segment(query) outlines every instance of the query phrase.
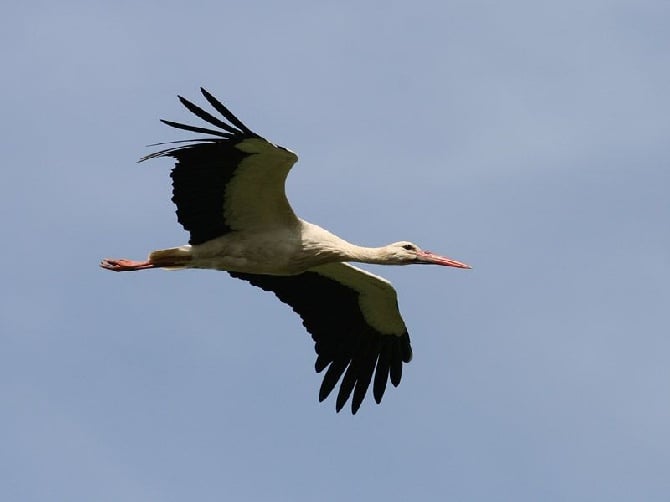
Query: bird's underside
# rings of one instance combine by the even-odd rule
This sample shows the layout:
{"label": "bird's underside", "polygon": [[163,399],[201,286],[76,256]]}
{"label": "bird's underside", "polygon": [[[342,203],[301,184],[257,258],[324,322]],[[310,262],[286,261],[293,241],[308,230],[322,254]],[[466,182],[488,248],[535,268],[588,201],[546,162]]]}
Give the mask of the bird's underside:
{"label": "bird's underside", "polygon": [[380,403],[389,379],[395,387],[401,382],[403,364],[411,361],[412,351],[408,333],[398,309],[396,292],[388,281],[343,262],[352,261],[399,265],[419,263],[471,268],[463,263],[422,250],[412,243],[402,241],[378,248],[355,246],[318,227],[297,218],[285,197],[284,182],[297,157],[293,152],[268,142],[248,128],[206,90],[201,89],[203,96],[222,118],[216,117],[182,97],[180,101],[187,109],[214,128],[192,126],[176,122],[162,121],[171,127],[208,135],[203,138],[177,142],[142,159],[170,157],[177,161],[171,175],[178,222],[190,233],[189,245],[152,252],[147,260],[105,259],[100,266],[111,271],[136,271],[154,268],[180,269],[203,268],[227,271],[231,276],[273,293],[299,315],[315,343],[317,372],[324,372],[318,400],[323,400],[338,386],[335,409],[339,412],[350,398],[353,414],[358,410],[371,383],[375,402]]}

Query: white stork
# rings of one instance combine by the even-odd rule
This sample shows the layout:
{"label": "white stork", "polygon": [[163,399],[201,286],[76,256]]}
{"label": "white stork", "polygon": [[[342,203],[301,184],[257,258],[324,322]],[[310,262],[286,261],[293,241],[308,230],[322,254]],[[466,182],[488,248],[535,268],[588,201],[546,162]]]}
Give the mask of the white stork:
{"label": "white stork", "polygon": [[374,374],[373,393],[376,402],[380,404],[388,379],[397,387],[402,377],[402,364],[411,361],[412,353],[408,332],[398,309],[396,292],[388,281],[344,262],[356,262],[391,265],[432,264],[468,269],[468,265],[421,249],[413,243],[403,241],[373,248],[357,246],[297,217],[286,199],[284,187],[288,172],[299,157],[288,149],[272,144],[249,129],[209,92],[200,88],[206,100],[227,121],[221,120],[180,96],[179,100],[190,111],[219,130],[161,120],[171,127],[214,136],[172,143],[184,143],[141,158],[171,157],[177,160],[171,174],[178,221],[190,234],[189,245],[151,252],[147,260],[105,259],[100,263],[103,268],[114,271],[134,271],[160,267],[168,269],[196,268],[221,270],[274,294],[301,316],[304,326],[314,339],[317,356],[315,368],[318,373],[327,368],[319,392],[319,400],[323,402],[341,378],[335,409],[340,411],[352,393],[351,408],[354,415],[360,407]]}

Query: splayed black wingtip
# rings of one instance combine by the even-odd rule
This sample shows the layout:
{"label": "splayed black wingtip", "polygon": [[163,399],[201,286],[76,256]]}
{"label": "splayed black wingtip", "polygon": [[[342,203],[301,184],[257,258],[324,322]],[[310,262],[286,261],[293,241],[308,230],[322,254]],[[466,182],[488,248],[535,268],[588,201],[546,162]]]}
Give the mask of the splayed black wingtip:
{"label": "splayed black wingtip", "polygon": [[396,387],[398,386],[402,378],[402,359],[400,355],[401,348],[395,343],[393,346],[393,354],[391,358],[390,369],[390,379],[393,386]]}
{"label": "splayed black wingtip", "polygon": [[[348,367],[342,379],[336,399],[336,411],[339,412],[344,406],[351,395],[351,394],[354,389],[357,379],[356,369],[353,361]],[[355,414],[359,407],[360,403],[356,407],[356,403],[352,400],[352,413]]]}
{"label": "splayed black wingtip", "polygon": [[373,395],[376,403],[380,404],[386,389],[386,384],[389,375],[391,358],[391,350],[390,345],[386,344],[381,350],[376,365],[376,369],[373,387]]}
{"label": "splayed black wingtip", "polygon": [[191,112],[203,120],[232,134],[239,134],[241,131],[217,118],[196,105],[182,96],[178,96],[181,103]]}
{"label": "splayed black wingtip", "polygon": [[245,134],[254,136],[258,136],[246,126],[226,107],[205,89],[202,86],[200,89],[202,94],[210,104],[213,107],[227,120]]}
{"label": "splayed black wingtip", "polygon": [[[188,140],[181,140],[170,142],[161,142],[148,145],[146,147],[153,147],[157,146],[179,144],[184,143],[188,143],[192,144],[197,143],[211,143],[221,141],[217,138],[195,138]],[[182,147],[172,147],[149,154],[142,157],[136,162],[141,163],[150,159],[162,157],[169,156],[174,152],[178,151],[182,149]]]}
{"label": "splayed black wingtip", "polygon": [[364,399],[371,381],[374,370],[374,359],[372,364],[364,369],[365,374],[356,381],[352,398],[352,412],[355,413],[360,407]]}
{"label": "splayed black wingtip", "polygon": [[225,138],[231,138],[235,135],[229,132],[225,133],[211,129],[207,128],[198,127],[171,121],[160,119],[161,122],[169,126],[179,129],[186,130],[192,132],[211,134],[217,136]]}
{"label": "splayed black wingtip", "polygon": [[347,359],[339,359],[332,362],[328,368],[321,384],[319,392],[319,401],[321,402],[327,398],[343,374],[347,366]]}

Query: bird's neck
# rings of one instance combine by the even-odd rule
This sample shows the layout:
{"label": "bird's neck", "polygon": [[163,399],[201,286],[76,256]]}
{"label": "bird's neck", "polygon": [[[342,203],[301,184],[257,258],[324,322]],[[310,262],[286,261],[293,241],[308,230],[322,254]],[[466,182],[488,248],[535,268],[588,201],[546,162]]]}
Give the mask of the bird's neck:
{"label": "bird's neck", "polygon": [[339,237],[320,227],[303,221],[303,243],[304,249],[308,249],[310,256],[317,255],[323,257],[323,263],[335,261],[346,262],[354,262],[376,264],[384,264],[389,262],[386,258],[387,252],[386,247],[366,247],[353,244]]}
{"label": "bird's neck", "polygon": [[367,247],[355,245],[347,242],[347,246],[342,249],[343,253],[343,261],[348,261],[373,264],[383,264],[387,263],[385,247]]}

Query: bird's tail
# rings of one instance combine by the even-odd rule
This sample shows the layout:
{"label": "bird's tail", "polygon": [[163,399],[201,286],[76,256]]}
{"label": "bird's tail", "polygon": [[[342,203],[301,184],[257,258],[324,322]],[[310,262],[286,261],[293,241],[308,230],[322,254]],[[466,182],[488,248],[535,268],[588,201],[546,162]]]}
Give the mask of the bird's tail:
{"label": "bird's tail", "polygon": [[172,248],[161,250],[157,250],[150,253],[149,257],[149,261],[159,267],[168,270],[181,270],[189,267],[192,258],[190,250],[190,246],[181,246],[183,247]]}

